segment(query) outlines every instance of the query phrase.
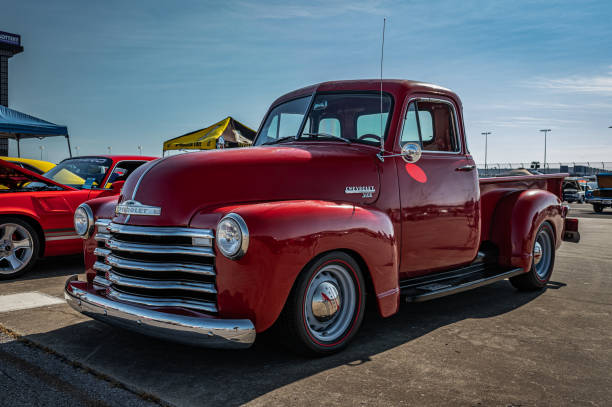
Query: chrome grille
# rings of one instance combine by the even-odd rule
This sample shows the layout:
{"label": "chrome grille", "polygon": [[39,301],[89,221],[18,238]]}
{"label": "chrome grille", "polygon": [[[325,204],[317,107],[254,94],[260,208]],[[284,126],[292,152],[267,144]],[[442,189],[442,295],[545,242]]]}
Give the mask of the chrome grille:
{"label": "chrome grille", "polygon": [[[96,233],[94,237],[98,245],[93,253],[98,257],[92,268],[97,271],[94,284],[107,288],[107,296],[120,301],[155,307],[181,307],[213,313],[217,312],[216,298],[217,294],[215,276],[213,243],[214,239],[212,231],[207,229],[163,227],[149,227],[117,224],[109,221],[97,220],[96,225]],[[195,240],[199,245],[193,245]]]}

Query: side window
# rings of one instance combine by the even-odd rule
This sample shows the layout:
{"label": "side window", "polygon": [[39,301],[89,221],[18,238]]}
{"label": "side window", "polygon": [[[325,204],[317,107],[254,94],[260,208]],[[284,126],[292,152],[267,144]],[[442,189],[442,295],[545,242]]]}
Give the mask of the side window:
{"label": "side window", "polygon": [[415,142],[420,144],[419,130],[417,121],[416,117],[416,113],[415,102],[411,102],[409,106],[405,117],[400,140],[402,146],[409,142]]}
{"label": "side window", "polygon": [[448,103],[433,101],[418,101],[410,104],[406,114],[400,140],[402,145],[408,142],[420,142],[422,147],[423,151],[434,151],[459,152],[455,119],[452,107]]}
{"label": "side window", "polygon": [[319,122],[319,126],[318,133],[325,133],[340,137],[342,136],[341,131],[341,126],[340,121],[336,118],[328,117],[330,118],[324,118]]}

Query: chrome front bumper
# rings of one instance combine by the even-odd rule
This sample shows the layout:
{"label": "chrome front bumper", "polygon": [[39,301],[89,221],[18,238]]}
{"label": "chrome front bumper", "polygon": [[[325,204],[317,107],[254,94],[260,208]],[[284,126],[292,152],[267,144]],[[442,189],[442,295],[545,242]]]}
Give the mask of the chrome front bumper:
{"label": "chrome front bumper", "polygon": [[112,300],[97,294],[82,289],[71,283],[79,282],[76,275],[69,278],[66,282],[64,293],[65,299],[70,306],[83,314],[106,323],[166,340],[204,347],[232,349],[248,348],[254,343],[256,335],[253,323],[247,319],[231,319],[201,318],[160,312]]}

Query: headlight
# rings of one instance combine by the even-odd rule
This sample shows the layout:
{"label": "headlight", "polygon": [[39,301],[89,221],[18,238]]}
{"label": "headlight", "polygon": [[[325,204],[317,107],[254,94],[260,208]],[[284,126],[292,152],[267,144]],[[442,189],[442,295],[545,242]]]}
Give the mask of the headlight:
{"label": "headlight", "polygon": [[230,213],[223,218],[218,224],[215,238],[218,249],[223,255],[231,259],[237,259],[243,256],[247,252],[249,241],[249,234],[247,226],[242,217],[234,213]]}
{"label": "headlight", "polygon": [[76,233],[84,239],[88,238],[91,234],[93,230],[94,222],[93,213],[91,209],[88,205],[84,203],[79,206],[76,210],[74,216],[74,226]]}

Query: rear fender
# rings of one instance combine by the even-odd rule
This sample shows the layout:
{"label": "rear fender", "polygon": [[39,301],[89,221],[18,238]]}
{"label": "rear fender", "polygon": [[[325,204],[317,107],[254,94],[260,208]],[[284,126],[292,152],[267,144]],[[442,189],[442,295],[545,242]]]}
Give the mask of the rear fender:
{"label": "rear fender", "polygon": [[555,244],[557,249],[562,241],[563,221],[565,211],[558,197],[549,191],[535,189],[519,191],[510,194],[499,201],[492,219],[491,230],[491,239],[499,249],[499,261],[501,265],[511,267],[519,267],[529,271],[532,261],[532,249],[539,226],[545,221],[550,222],[555,233]]}
{"label": "rear fender", "polygon": [[218,252],[216,260],[219,314],[225,317],[249,317],[254,321],[258,333],[269,328],[277,319],[300,272],[317,256],[333,250],[346,250],[358,253],[368,269],[362,271],[370,276],[381,315],[386,316],[396,313],[399,302],[397,246],[392,222],[388,215],[375,209],[340,203],[308,200],[253,204],[219,208],[214,219],[208,214],[196,215],[190,225],[196,227],[208,227],[230,211],[243,217],[249,229],[249,247],[246,255],[237,260],[230,260]]}

